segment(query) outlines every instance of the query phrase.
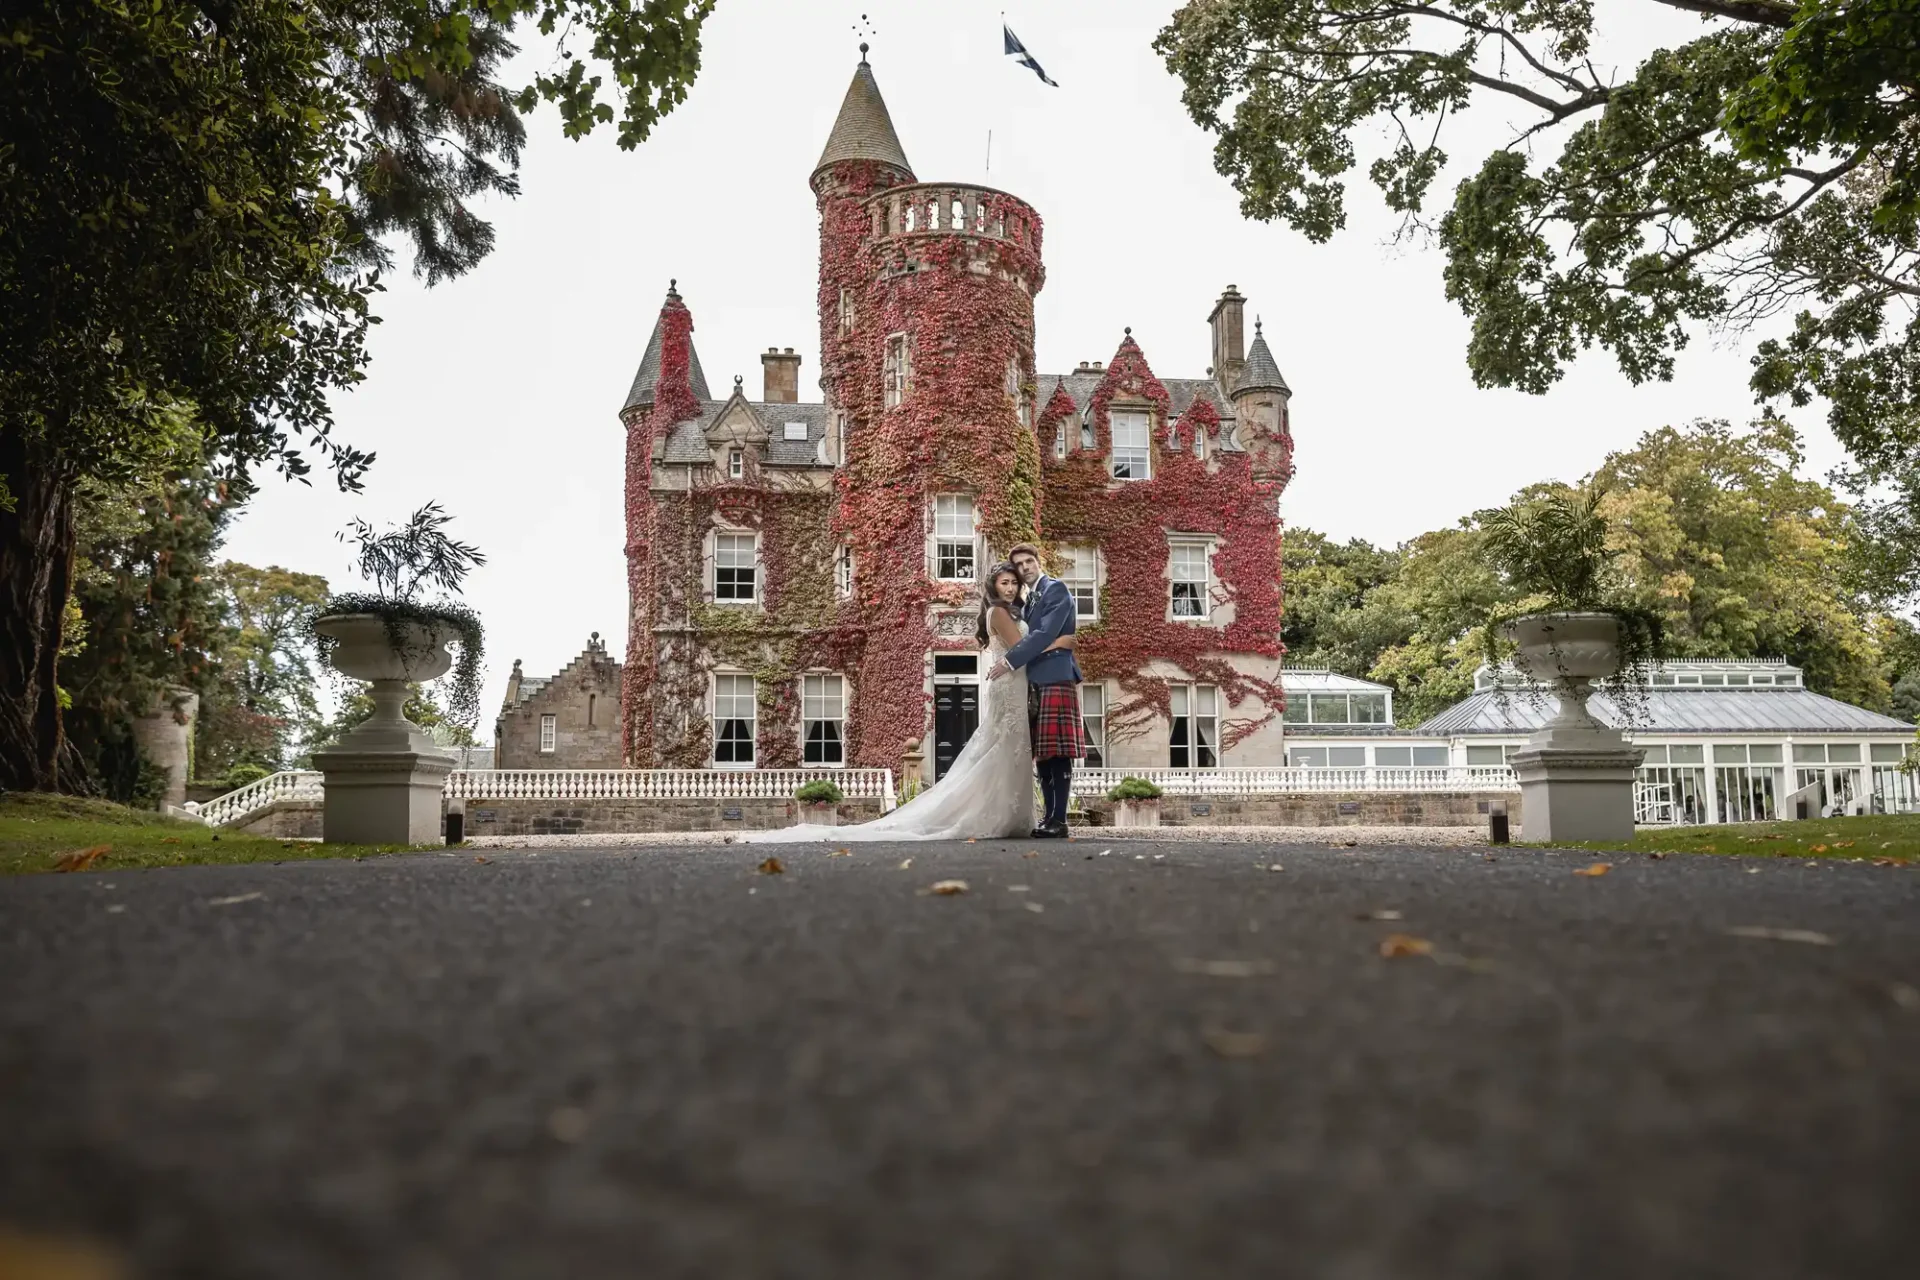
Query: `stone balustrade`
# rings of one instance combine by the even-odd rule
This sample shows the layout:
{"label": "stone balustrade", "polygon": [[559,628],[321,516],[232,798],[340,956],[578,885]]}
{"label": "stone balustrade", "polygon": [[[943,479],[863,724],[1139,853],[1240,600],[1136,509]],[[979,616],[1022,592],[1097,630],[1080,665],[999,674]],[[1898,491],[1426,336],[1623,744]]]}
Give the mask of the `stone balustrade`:
{"label": "stone balustrade", "polygon": [[1334,768],[1104,769],[1077,769],[1073,777],[1072,792],[1081,797],[1102,797],[1124,778],[1131,777],[1150,782],[1170,795],[1264,796],[1315,793],[1401,792],[1414,793],[1447,793],[1517,791],[1519,786],[1511,768],[1495,766],[1366,767]]}
{"label": "stone balustrade", "polygon": [[867,200],[872,238],[943,234],[959,234],[1011,242],[1039,256],[1040,222],[1033,209],[1015,197],[990,188],[958,184],[930,183],[890,188]]}

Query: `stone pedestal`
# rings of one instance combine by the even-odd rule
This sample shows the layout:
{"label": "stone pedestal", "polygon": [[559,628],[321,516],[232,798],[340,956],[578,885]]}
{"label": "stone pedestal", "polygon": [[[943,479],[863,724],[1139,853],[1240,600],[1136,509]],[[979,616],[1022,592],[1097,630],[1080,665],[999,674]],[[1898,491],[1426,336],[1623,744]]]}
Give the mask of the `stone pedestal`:
{"label": "stone pedestal", "polygon": [[1523,837],[1528,842],[1565,841],[1627,841],[1635,832],[1633,787],[1644,750],[1623,745],[1616,733],[1614,745],[1579,748],[1529,745],[1508,760],[1521,786]]}
{"label": "stone pedestal", "polygon": [[335,747],[314,754],[315,765],[325,776],[323,840],[333,843],[380,844],[436,844],[443,839],[442,817],[444,781],[456,763],[453,757],[440,751],[424,731],[400,715],[408,692],[406,679],[379,679],[371,682],[375,714],[345,736]]}

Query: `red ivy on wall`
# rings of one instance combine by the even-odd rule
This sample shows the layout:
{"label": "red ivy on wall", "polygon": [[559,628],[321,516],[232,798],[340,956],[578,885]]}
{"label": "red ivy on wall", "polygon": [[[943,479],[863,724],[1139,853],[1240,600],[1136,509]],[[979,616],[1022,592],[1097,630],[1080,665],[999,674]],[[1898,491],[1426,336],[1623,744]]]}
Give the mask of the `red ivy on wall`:
{"label": "red ivy on wall", "polygon": [[[1235,670],[1228,654],[1280,657],[1281,583],[1277,499],[1283,483],[1255,479],[1247,452],[1220,451],[1220,417],[1212,402],[1199,396],[1168,430],[1169,396],[1129,333],[1090,399],[1093,447],[1082,449],[1076,406],[1063,385],[1055,391],[1037,422],[1037,436],[1050,443],[1058,426],[1065,425],[1069,452],[1063,460],[1046,455],[1041,530],[1050,543],[1100,546],[1107,568],[1098,623],[1079,629],[1078,655],[1088,679],[1117,682],[1123,696],[1108,711],[1108,733],[1113,742],[1140,735],[1150,719],[1172,717],[1168,682],[1144,672],[1156,660],[1176,666],[1194,681],[1219,686],[1230,711],[1257,696],[1263,707],[1221,719],[1221,750],[1229,749],[1278,714],[1284,703],[1281,685]],[[1213,612],[1231,607],[1234,619],[1224,626],[1168,619],[1169,532],[1213,537]],[[1152,412],[1151,479],[1114,482],[1109,467],[1112,409],[1116,402]],[[1194,454],[1195,437],[1205,438],[1209,461]]]}

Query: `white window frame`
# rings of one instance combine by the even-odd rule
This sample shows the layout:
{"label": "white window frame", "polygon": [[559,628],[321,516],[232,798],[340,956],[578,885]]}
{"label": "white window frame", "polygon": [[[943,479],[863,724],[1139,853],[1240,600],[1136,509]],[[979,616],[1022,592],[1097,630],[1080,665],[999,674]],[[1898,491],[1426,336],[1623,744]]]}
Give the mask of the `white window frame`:
{"label": "white window frame", "polygon": [[1057,424],[1053,444],[1053,455],[1058,460],[1064,460],[1067,456],[1068,451],[1067,446],[1067,426],[1064,420]]}
{"label": "white window frame", "polygon": [[912,353],[909,335],[903,331],[888,335],[883,358],[883,388],[885,409],[897,409],[912,390]]}
{"label": "white window frame", "polygon": [[843,543],[837,547],[835,555],[834,574],[836,595],[842,599],[850,597],[853,591],[854,572],[853,551],[850,545]]}
{"label": "white window frame", "polygon": [[[757,687],[752,676],[744,673],[716,671],[713,676],[711,694],[712,754],[713,768],[721,770],[749,770],[757,767]],[[740,758],[740,739],[733,739],[729,748],[729,759],[722,760],[722,737],[725,721],[739,721],[744,719],[746,727],[744,743],[745,759]],[[747,716],[739,716],[742,683],[744,682]],[[723,710],[736,713],[722,717]]]}
{"label": "white window frame", "polygon": [[848,430],[848,415],[843,411],[836,411],[834,422],[835,445],[836,455],[834,461],[836,465],[844,467],[848,460],[847,455],[849,435]]}
{"label": "white window frame", "polygon": [[539,728],[539,753],[544,754],[553,754],[557,747],[557,716],[553,714],[544,714],[540,717]]}
{"label": "white window frame", "polygon": [[[1169,737],[1169,768],[1216,769],[1220,767],[1219,727],[1220,723],[1220,694],[1217,685],[1197,684],[1173,684],[1169,686],[1171,718]],[[1206,763],[1201,760],[1202,753],[1213,758]],[[1184,745],[1175,741],[1183,735],[1186,740]],[[1177,753],[1184,753],[1185,763],[1181,763]]]}
{"label": "white window frame", "polygon": [[1097,546],[1074,546],[1061,549],[1064,561],[1059,579],[1067,586],[1075,598],[1077,622],[1097,622],[1100,618],[1100,554]]}
{"label": "white window frame", "polygon": [[730,479],[739,479],[744,477],[744,449],[740,447],[733,447],[728,450],[727,459],[727,474]]}
{"label": "white window frame", "polygon": [[854,293],[852,287],[842,286],[839,295],[839,329],[842,334],[851,332],[856,326],[856,309]]}
{"label": "white window frame", "polygon": [[[970,494],[938,494],[933,497],[933,536],[932,547],[934,578],[944,582],[976,582],[980,569],[977,510]],[[949,566],[945,561],[950,554],[953,559],[952,569],[959,570],[960,557],[965,554],[965,572],[948,572]],[[965,528],[961,530],[959,524],[962,502],[964,507]]]}
{"label": "white window frame", "polygon": [[[1152,459],[1153,445],[1150,412],[1142,410],[1116,410],[1109,413],[1110,440],[1109,473],[1112,479],[1129,482],[1150,480],[1152,476]],[[1129,440],[1123,449],[1122,429],[1124,425]]]}
{"label": "white window frame", "polygon": [[1100,683],[1088,683],[1080,685],[1080,693],[1083,727],[1085,731],[1088,760],[1086,767],[1108,767],[1107,752],[1107,720],[1108,710],[1105,685]]}
{"label": "white window frame", "polygon": [[[1213,576],[1211,566],[1214,544],[1210,538],[1175,536],[1169,538],[1168,579],[1168,618],[1173,621],[1206,624],[1212,621]],[[1202,577],[1197,580],[1189,576],[1182,576],[1183,572],[1190,572],[1191,560],[1189,553],[1199,553]],[[1184,598],[1178,588],[1184,586],[1198,586],[1197,598]],[[1183,603],[1196,607],[1198,612],[1183,612]]]}
{"label": "white window frame", "polygon": [[[713,570],[711,584],[711,597],[714,603],[722,605],[751,606],[759,601],[759,535],[753,530],[715,529],[713,536]],[[722,564],[723,554],[737,556],[740,540],[746,540],[751,558],[745,569],[749,576],[747,582],[748,594],[744,596],[736,594],[721,595],[721,574],[723,569],[737,572],[743,567],[737,563]],[[728,585],[737,590],[738,584],[736,580]]]}
{"label": "white window frame", "polygon": [[[808,768],[844,768],[846,764],[846,682],[843,674],[831,672],[803,673],[800,678],[801,718],[800,722],[802,765]],[[839,758],[831,760],[810,758],[813,741],[813,728],[817,725],[834,725],[831,746]],[[828,745],[822,737],[822,755]]]}

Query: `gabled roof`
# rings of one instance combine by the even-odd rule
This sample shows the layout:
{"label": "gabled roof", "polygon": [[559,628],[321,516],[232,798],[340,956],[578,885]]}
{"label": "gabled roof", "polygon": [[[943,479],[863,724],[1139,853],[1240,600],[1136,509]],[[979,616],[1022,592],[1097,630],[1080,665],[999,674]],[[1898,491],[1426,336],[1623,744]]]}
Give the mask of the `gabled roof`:
{"label": "gabled roof", "polygon": [[[657,319],[637,372],[620,411],[623,415],[631,407],[652,404],[660,369],[662,333],[660,323]],[[689,335],[689,378],[695,399],[706,400],[712,398],[695,347]]]}
{"label": "gabled roof", "polygon": [[1264,338],[1259,320],[1256,319],[1256,334],[1243,367],[1233,389],[1234,393],[1251,390],[1277,390],[1291,397],[1291,393]]}
{"label": "gabled roof", "polygon": [[[772,466],[822,466],[818,450],[830,427],[832,414],[825,404],[745,401],[746,406],[762,421],[767,434],[764,462]],[[660,461],[665,464],[706,466],[713,461],[713,445],[708,442],[707,432],[716,425],[733,400],[702,402],[700,417],[674,425],[663,443]],[[803,423],[808,430],[805,441],[785,440],[786,423]]]}
{"label": "gabled roof", "polygon": [[[1221,420],[1219,447],[1226,451],[1241,451],[1241,446],[1233,434],[1235,418],[1231,405],[1224,402],[1213,379],[1166,378],[1160,380],[1169,397],[1169,426],[1180,419],[1196,399],[1205,399],[1214,406]],[[1103,371],[1060,375],[1039,375],[1036,380],[1036,403],[1044,408],[1058,389],[1065,388],[1078,410],[1084,417],[1092,398],[1106,375]]]}
{"label": "gabled roof", "polygon": [[879,162],[893,166],[912,177],[912,171],[891,121],[889,113],[865,56],[866,48],[863,44],[862,56],[814,173],[840,161],[859,160]]}
{"label": "gabled roof", "polygon": [[[1801,688],[1726,690],[1649,688],[1632,724],[1606,692],[1596,692],[1588,702],[1589,709],[1602,723],[1643,733],[1688,733],[1711,734],[1776,733],[1911,734],[1915,726]],[[1542,726],[1553,713],[1556,702],[1550,694],[1535,695],[1529,690],[1480,690],[1417,727],[1415,734],[1439,736],[1511,735],[1529,733]]]}

